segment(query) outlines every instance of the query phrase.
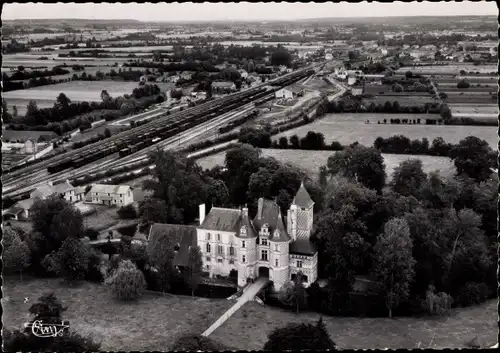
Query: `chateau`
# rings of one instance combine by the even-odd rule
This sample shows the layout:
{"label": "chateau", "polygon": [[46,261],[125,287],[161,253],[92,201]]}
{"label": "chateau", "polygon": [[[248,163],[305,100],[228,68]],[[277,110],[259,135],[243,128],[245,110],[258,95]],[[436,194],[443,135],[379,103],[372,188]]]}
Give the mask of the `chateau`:
{"label": "chateau", "polygon": [[313,224],[313,209],[314,203],[302,183],[296,194],[284,220],[279,207],[275,201],[259,198],[258,203],[258,209],[255,218],[251,220],[248,214],[248,208],[236,209],[213,207],[205,217],[205,205],[200,205],[200,225],[196,228],[198,245],[202,250],[203,268],[213,276],[218,275],[227,276],[237,270],[238,276],[238,286],[245,286],[248,279],[256,279],[262,276],[268,277],[274,284],[274,288],[277,292],[286,282],[293,280],[298,272],[302,272],[304,276],[304,286],[308,286],[317,279],[318,252],[309,239]]}

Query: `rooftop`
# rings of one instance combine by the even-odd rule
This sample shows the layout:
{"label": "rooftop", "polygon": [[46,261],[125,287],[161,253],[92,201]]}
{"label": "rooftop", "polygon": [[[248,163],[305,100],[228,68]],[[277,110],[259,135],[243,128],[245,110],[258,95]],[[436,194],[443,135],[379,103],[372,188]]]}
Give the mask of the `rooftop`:
{"label": "rooftop", "polygon": [[240,217],[241,210],[235,209],[230,209],[226,208],[212,207],[210,211],[199,228],[209,230],[215,230],[232,232],[236,232],[238,228]]}
{"label": "rooftop", "polygon": [[188,260],[189,248],[192,246],[197,246],[197,232],[195,226],[179,225],[171,224],[155,223],[150,227],[149,240],[150,246],[159,246],[165,250],[170,249],[174,250],[177,244],[179,245],[178,251],[176,251],[173,262],[174,266],[187,266]]}

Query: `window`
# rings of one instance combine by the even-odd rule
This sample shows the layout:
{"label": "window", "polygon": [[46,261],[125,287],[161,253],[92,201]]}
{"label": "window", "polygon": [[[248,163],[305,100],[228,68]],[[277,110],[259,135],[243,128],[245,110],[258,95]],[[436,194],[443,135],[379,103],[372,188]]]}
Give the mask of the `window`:
{"label": "window", "polygon": [[245,255],[242,255],[242,263],[245,263],[246,260]]}
{"label": "window", "polygon": [[221,242],[219,241],[221,241],[221,238],[220,234],[217,234],[217,241]]}
{"label": "window", "polygon": [[265,238],[263,238],[262,241],[262,245],[267,246],[268,244],[268,240]]}
{"label": "window", "polygon": [[218,259],[218,263],[222,263],[224,261],[222,259]]}
{"label": "window", "polygon": [[268,251],[266,250],[262,250],[261,256],[261,260],[266,261],[268,261]]}
{"label": "window", "polygon": [[275,267],[279,267],[279,262],[277,258],[275,261]]}
{"label": "window", "polygon": [[229,251],[230,256],[234,256],[234,247],[232,246],[230,246]]}
{"label": "window", "polygon": [[244,248],[245,248],[245,241],[242,241],[242,243],[241,247]]}
{"label": "window", "polygon": [[209,270],[210,270],[210,265],[206,265],[206,269]]}
{"label": "window", "polygon": [[206,244],[206,252],[209,253],[211,252],[211,248],[210,244]]}
{"label": "window", "polygon": [[279,245],[277,244],[275,244],[275,251],[279,251]]}
{"label": "window", "polygon": [[207,233],[207,240],[210,241],[211,240],[211,236],[210,233]]}
{"label": "window", "polygon": [[209,262],[211,262],[211,257],[206,257],[206,261]]}
{"label": "window", "polygon": [[229,260],[229,264],[234,264],[234,260]]}
{"label": "window", "polygon": [[299,268],[302,268],[302,261],[297,260],[297,266],[295,267]]}
{"label": "window", "polygon": [[218,255],[223,255],[223,247],[222,246],[218,246]]}

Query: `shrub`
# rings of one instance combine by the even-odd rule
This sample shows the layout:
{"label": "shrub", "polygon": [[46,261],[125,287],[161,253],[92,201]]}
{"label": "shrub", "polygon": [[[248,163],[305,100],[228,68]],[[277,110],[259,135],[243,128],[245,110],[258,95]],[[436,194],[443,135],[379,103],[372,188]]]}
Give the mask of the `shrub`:
{"label": "shrub", "polygon": [[456,297],[456,301],[459,306],[467,306],[475,304],[479,304],[485,301],[488,297],[488,288],[485,283],[471,282],[467,282],[464,286],[460,288]]}
{"label": "shrub", "polygon": [[144,275],[130,260],[124,260],[119,265],[117,270],[112,272],[111,276],[106,279],[105,283],[110,286],[114,295],[120,300],[134,300],[139,298],[142,294],[146,286]]}
{"label": "shrub", "polygon": [[85,232],[84,236],[89,238],[89,239],[93,241],[98,239],[99,233],[98,231],[92,228],[87,228],[85,231]]}
{"label": "shrub", "polygon": [[135,208],[132,204],[131,204],[124,206],[120,207],[117,211],[118,216],[123,219],[133,219],[137,218],[137,212]]}
{"label": "shrub", "polygon": [[449,315],[451,311],[451,307],[453,300],[451,296],[443,292],[435,293],[435,289],[433,286],[429,286],[429,288],[426,294],[426,298],[424,302],[425,309],[428,314],[432,315],[436,315],[440,316]]}
{"label": "shrub", "polygon": [[457,87],[458,88],[463,88],[465,89],[470,87],[470,84],[464,80],[462,80],[458,82]]}

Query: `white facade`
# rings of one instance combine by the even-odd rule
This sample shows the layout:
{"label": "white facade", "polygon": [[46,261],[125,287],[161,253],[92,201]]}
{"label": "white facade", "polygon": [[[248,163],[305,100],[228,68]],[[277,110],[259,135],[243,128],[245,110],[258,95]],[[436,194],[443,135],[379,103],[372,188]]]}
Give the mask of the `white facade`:
{"label": "white facade", "polygon": [[275,96],[278,100],[280,98],[289,99],[293,99],[293,92],[289,90],[285,89],[287,88],[283,88],[275,92]]}
{"label": "white facade", "polygon": [[89,203],[107,205],[115,205],[119,207],[127,205],[133,203],[133,195],[132,188],[127,185],[114,185],[94,184],[91,189],[87,195],[87,202]]}
{"label": "white facade", "polygon": [[201,249],[204,271],[209,272],[210,276],[228,276],[237,271],[238,286],[242,287],[246,285],[248,280],[254,280],[262,276],[268,277],[274,284],[274,290],[279,291],[286,282],[293,280],[296,274],[300,271],[306,276],[304,286],[308,286],[317,279],[318,253],[309,241],[313,223],[313,203],[302,184],[287,213],[286,227],[278,207],[274,201],[259,199],[259,210],[253,221],[248,220],[248,209],[244,208],[240,210],[212,207],[210,213],[205,217],[204,205],[200,205],[200,225],[197,229],[197,242]]}

